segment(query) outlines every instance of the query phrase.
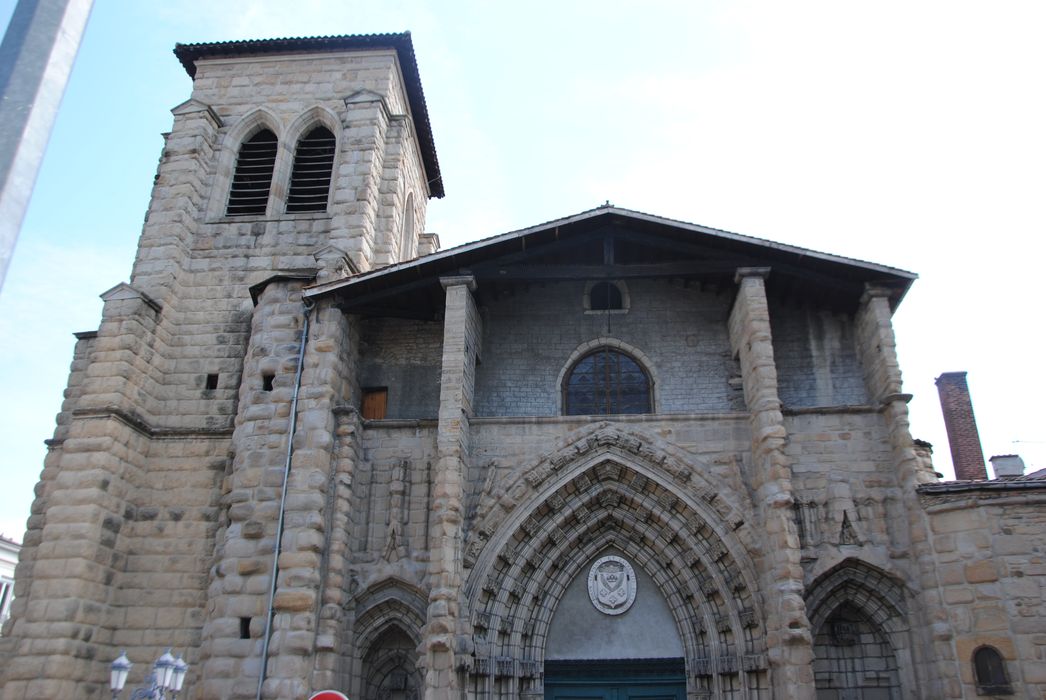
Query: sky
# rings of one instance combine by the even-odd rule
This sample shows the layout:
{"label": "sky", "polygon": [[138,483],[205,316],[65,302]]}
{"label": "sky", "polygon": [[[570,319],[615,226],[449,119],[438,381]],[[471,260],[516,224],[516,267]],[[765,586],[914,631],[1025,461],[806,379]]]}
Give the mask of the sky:
{"label": "sky", "polygon": [[[1046,230],[1046,81],[1045,2],[1035,1],[889,0],[873,3],[804,0],[574,1],[511,3],[447,0],[329,1],[96,0],[0,299],[0,438],[3,443],[0,533],[20,540],[67,377],[75,333],[98,328],[102,293],[128,277],[171,109],[189,97],[192,83],[171,52],[175,43],[411,30],[447,194],[429,205],[426,229],[439,234],[444,248],[593,208],[604,203],[909,270],[921,275],[893,318],[915,437],[934,443],[937,470],[954,477],[934,381],[943,371],[967,371],[985,456],[1020,453],[1031,469],[1046,468],[1044,340],[1040,255]],[[15,1],[0,0],[0,23],[5,24]]]}

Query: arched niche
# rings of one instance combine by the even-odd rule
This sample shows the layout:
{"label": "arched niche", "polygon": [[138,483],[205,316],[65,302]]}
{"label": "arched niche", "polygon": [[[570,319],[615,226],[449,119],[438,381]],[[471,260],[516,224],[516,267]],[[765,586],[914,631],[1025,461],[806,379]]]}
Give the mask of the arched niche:
{"label": "arched niche", "polygon": [[370,586],[356,595],[356,614],[346,632],[351,642],[342,661],[349,685],[350,697],[366,700],[420,700],[423,676],[418,665],[418,648],[422,639],[421,631],[425,623],[426,599],[420,590],[405,582],[394,579],[387,579]]}
{"label": "arched niche", "polygon": [[854,697],[872,697],[883,700],[898,700],[911,694],[915,688],[910,632],[907,617],[905,588],[900,581],[886,572],[862,560],[847,559],[815,579],[808,588],[806,596],[807,611],[814,637],[814,674],[818,696],[830,700]]}
{"label": "arched niche", "polygon": [[362,685],[361,692],[363,700],[419,700],[423,684],[422,677],[417,665],[417,641],[398,624],[390,624],[376,637],[365,651],[362,661]]}

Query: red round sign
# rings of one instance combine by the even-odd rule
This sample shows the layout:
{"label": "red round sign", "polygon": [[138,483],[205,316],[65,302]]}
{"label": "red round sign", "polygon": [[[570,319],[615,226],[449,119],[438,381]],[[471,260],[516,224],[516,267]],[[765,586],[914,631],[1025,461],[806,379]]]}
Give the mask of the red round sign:
{"label": "red round sign", "polygon": [[309,700],[349,700],[348,697],[340,692],[332,690],[322,690],[324,691],[319,691],[310,696]]}

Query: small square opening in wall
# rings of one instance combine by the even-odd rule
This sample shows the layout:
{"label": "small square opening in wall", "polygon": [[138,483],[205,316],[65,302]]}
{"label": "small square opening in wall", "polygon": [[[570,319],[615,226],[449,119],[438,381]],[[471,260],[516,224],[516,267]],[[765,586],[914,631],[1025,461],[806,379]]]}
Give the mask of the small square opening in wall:
{"label": "small square opening in wall", "polygon": [[205,390],[216,390],[218,387],[219,374],[217,373],[206,374],[205,385]]}
{"label": "small square opening in wall", "polygon": [[251,617],[239,617],[239,625],[240,639],[250,639],[250,627]]}
{"label": "small square opening in wall", "polygon": [[263,373],[262,378],[262,385],[263,391],[269,392],[273,391],[273,385],[275,377],[275,373]]}
{"label": "small square opening in wall", "polygon": [[363,419],[382,419],[386,417],[387,407],[387,398],[388,392],[387,387],[377,387],[363,390],[361,412]]}

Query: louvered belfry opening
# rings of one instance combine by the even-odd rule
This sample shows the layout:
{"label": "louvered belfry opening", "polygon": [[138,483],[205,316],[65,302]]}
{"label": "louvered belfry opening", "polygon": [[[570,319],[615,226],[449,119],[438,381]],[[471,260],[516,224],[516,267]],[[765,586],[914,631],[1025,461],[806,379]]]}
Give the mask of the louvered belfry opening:
{"label": "louvered belfry opening", "polygon": [[263,129],[246,141],[241,146],[231,187],[226,214],[232,216],[265,214],[271,186],[277,150],[277,138],[271,130]]}
{"label": "louvered belfry opening", "polygon": [[299,140],[295,154],[286,211],[290,213],[322,211],[326,211],[335,149],[335,138],[332,132],[323,126],[317,126]]}

